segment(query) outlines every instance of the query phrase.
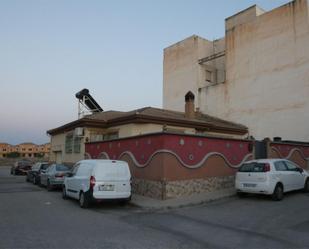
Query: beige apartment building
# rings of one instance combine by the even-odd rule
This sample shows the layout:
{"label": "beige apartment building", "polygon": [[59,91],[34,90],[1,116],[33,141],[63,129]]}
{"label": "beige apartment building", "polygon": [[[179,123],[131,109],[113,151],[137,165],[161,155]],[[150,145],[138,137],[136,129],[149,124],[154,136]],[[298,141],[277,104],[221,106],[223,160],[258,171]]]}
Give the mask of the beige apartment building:
{"label": "beige apartment building", "polygon": [[195,94],[196,98],[195,104],[198,111],[244,125],[249,128],[249,134],[258,139],[262,139],[266,137],[281,137],[287,140],[294,140],[309,141],[309,135],[309,9],[307,0],[296,0],[267,12],[257,6],[253,6],[225,19],[225,38],[212,41],[194,35],[169,47],[164,50],[163,108],[180,111],[183,107],[183,97],[186,92],[191,91]]}
{"label": "beige apartment building", "polygon": [[6,143],[0,143],[0,157],[8,157],[8,154],[13,153],[18,153],[20,157],[32,158],[35,157],[48,157],[50,152],[50,143],[39,145],[32,143],[22,143],[17,145],[13,145]]}

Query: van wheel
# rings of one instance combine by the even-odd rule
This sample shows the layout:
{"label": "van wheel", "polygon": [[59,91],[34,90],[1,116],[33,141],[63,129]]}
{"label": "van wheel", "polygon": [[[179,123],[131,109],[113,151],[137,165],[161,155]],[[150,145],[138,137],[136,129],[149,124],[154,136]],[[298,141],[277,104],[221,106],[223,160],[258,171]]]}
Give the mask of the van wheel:
{"label": "van wheel", "polygon": [[309,191],[309,178],[307,178],[304,186],[304,189],[303,189],[305,193],[308,193]]}
{"label": "van wheel", "polygon": [[272,195],[272,199],[276,201],[279,201],[283,199],[283,186],[281,184],[277,184]]}
{"label": "van wheel", "polygon": [[119,202],[121,206],[124,206],[128,204],[131,200],[131,196],[125,199],[120,200],[120,202]]}
{"label": "van wheel", "polygon": [[84,192],[81,192],[79,198],[79,203],[81,208],[88,208],[89,206],[89,200],[87,196],[86,196]]}
{"label": "van wheel", "polygon": [[66,192],[65,186],[63,186],[62,191],[62,198],[64,199],[68,199]]}

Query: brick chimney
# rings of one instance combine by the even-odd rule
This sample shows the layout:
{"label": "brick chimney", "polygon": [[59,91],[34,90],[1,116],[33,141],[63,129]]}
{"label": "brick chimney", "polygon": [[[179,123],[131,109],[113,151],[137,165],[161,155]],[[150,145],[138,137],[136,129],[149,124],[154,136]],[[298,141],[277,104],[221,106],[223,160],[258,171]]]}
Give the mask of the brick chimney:
{"label": "brick chimney", "polygon": [[195,97],[193,93],[190,90],[185,96],[185,117],[190,119],[194,119],[195,117],[195,110],[194,101]]}

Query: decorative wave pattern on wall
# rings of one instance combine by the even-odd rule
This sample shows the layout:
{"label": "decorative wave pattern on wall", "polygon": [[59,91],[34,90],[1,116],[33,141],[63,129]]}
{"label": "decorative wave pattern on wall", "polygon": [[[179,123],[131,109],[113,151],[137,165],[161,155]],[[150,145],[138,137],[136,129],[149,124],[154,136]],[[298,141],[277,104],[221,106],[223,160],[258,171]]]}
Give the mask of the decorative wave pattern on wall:
{"label": "decorative wave pattern on wall", "polygon": [[[227,166],[236,169],[240,167],[243,163],[249,159],[252,159],[253,155],[252,153],[247,154],[239,164],[233,164],[221,153],[215,152],[211,152],[206,155],[205,156],[199,163],[192,165],[187,164],[174,152],[170,150],[169,150],[161,149],[163,150],[158,150],[154,152],[144,164],[139,163],[136,159],[132,152],[128,151],[125,151],[117,158],[120,159],[125,155],[129,156],[134,163],[137,167],[142,168],[146,167],[156,155],[163,153],[171,154],[171,155],[175,156],[182,166],[183,166],[190,169],[196,169],[201,167],[210,157],[214,156],[218,156],[222,158],[225,162]],[[101,152],[99,156],[103,156],[108,159],[110,159],[109,155],[105,152]]]}
{"label": "decorative wave pattern on wall", "polygon": [[284,157],[278,149],[274,147],[271,147],[271,150],[275,152],[279,155],[280,158],[288,159],[291,158],[294,153],[299,152],[299,153],[304,160],[308,161],[309,160],[309,156],[308,158],[304,155],[303,151],[297,148],[295,148],[291,149],[287,157]]}
{"label": "decorative wave pattern on wall", "polygon": [[106,159],[110,159],[109,155],[105,152],[102,152],[100,153],[98,158],[102,158],[103,155]]}

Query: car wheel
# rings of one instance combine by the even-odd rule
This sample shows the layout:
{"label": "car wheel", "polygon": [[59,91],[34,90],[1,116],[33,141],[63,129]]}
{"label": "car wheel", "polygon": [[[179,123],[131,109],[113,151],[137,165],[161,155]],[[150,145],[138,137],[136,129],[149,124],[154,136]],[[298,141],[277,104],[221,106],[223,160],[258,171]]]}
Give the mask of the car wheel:
{"label": "car wheel", "polygon": [[79,203],[81,208],[88,208],[89,206],[89,200],[87,196],[86,196],[84,192],[81,192],[79,198]]}
{"label": "car wheel", "polygon": [[277,184],[272,195],[272,199],[276,201],[279,201],[283,199],[283,194],[284,196],[283,190],[283,186],[281,184]]}
{"label": "car wheel", "polygon": [[37,183],[36,177],[34,175],[33,180],[33,184],[36,185]]}
{"label": "car wheel", "polygon": [[238,192],[236,193],[239,198],[244,198],[246,195],[246,193],[242,192]]}
{"label": "car wheel", "polygon": [[51,185],[49,180],[47,180],[47,189],[48,191],[52,191],[53,189],[52,185]]}
{"label": "car wheel", "polygon": [[26,177],[26,182],[30,182],[30,181],[27,175]]}
{"label": "car wheel", "polygon": [[64,199],[68,199],[66,192],[65,186],[63,186],[62,191],[62,198]]}
{"label": "car wheel", "polygon": [[309,191],[309,178],[307,178],[305,183],[304,187],[303,191],[304,189],[304,192],[308,193]]}

